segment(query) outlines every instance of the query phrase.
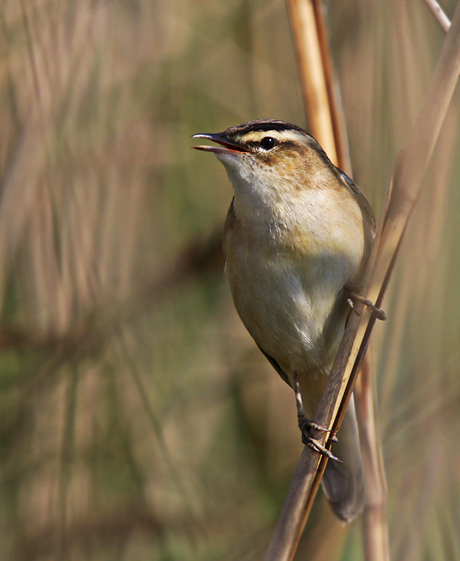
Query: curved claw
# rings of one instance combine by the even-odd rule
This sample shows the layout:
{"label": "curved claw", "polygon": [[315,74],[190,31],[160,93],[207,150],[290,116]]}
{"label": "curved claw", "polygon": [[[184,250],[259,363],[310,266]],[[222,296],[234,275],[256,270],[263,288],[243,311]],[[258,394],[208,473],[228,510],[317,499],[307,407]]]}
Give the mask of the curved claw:
{"label": "curved claw", "polygon": [[331,429],[328,429],[312,421],[308,421],[308,428],[324,432],[331,432]]}
{"label": "curved claw", "polygon": [[299,416],[299,421],[298,423],[300,428],[302,432],[308,432],[312,430],[315,430],[323,432],[328,432],[328,433],[332,432],[331,429],[328,429],[312,421],[311,421],[304,416]]}
{"label": "curved claw", "polygon": [[330,459],[339,463],[343,463],[342,461],[326,448],[323,446],[316,440],[311,437],[307,437],[306,441],[302,439],[305,445],[317,452],[328,457]]}

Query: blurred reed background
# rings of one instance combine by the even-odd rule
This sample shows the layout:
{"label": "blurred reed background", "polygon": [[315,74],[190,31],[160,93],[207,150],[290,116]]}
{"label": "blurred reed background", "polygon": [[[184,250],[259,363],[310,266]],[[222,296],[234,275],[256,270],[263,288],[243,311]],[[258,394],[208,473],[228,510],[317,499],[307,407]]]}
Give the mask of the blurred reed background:
{"label": "blurred reed background", "polygon": [[[0,285],[2,308],[0,331],[0,561],[123,560],[138,561],[261,560],[301,450],[292,393],[265,361],[236,317],[222,271],[220,231],[232,193],[222,165],[189,149],[191,133],[216,132],[249,119],[273,117],[305,125],[286,5],[280,0],[155,1],[151,0],[3,0],[0,9],[1,38],[0,95]],[[459,100],[456,96],[426,179],[427,186],[410,223],[385,306],[389,320],[375,329],[373,354],[378,372],[380,420],[389,488],[390,540],[394,560],[460,560],[460,448],[456,439],[460,420],[460,279]],[[351,1],[328,3],[331,45],[342,90],[355,178],[380,216],[397,151],[403,148],[424,96],[445,35],[421,1]],[[319,496],[295,559],[362,560],[359,521],[341,528]],[[456,2],[445,0],[443,7],[450,16]]]}

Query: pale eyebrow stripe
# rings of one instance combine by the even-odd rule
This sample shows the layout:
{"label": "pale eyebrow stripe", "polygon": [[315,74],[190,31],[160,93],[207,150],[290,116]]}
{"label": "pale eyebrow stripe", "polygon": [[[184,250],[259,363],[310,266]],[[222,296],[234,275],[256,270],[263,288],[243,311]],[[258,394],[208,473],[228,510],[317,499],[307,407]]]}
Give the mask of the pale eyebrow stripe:
{"label": "pale eyebrow stripe", "polygon": [[260,142],[263,138],[267,137],[271,137],[281,142],[286,141],[301,141],[305,142],[305,136],[297,131],[292,130],[278,131],[272,130],[274,131],[252,131],[242,135],[240,138],[246,142]]}

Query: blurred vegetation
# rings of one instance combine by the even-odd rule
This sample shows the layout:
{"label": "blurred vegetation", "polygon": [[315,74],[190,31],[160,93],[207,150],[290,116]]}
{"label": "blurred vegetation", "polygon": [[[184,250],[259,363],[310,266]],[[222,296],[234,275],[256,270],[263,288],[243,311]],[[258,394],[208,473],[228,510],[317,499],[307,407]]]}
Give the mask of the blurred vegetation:
{"label": "blurred vegetation", "polygon": [[[3,0],[0,9],[0,169],[1,179],[0,212],[0,557],[1,561],[124,560],[261,560],[301,450],[293,397],[252,343],[234,312],[223,273],[219,233],[232,194],[223,168],[209,156],[189,150],[191,133],[216,132],[249,119],[274,117],[305,125],[286,7],[281,0],[156,1],[152,0]],[[390,319],[375,330],[373,354],[378,372],[380,417],[390,496],[390,538],[394,560],[460,560],[460,449],[455,439],[460,418],[460,333],[459,124],[457,95],[439,141],[422,196],[409,227],[385,307]],[[380,216],[397,151],[403,147],[429,82],[444,36],[422,1],[350,2],[328,3],[331,43],[342,90],[355,178]],[[320,496],[295,559],[361,560],[359,521],[341,528]],[[450,16],[456,2],[446,1],[443,7]]]}

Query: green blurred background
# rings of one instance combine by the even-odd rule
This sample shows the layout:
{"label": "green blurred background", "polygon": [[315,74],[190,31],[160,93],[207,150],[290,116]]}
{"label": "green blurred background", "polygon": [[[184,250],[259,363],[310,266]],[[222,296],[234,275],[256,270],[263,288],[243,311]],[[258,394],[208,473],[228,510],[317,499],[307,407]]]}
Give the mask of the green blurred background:
{"label": "green blurred background", "polygon": [[[78,0],[2,0],[0,7],[0,290],[2,309],[0,328],[0,561],[201,561],[262,559],[301,450],[292,394],[261,355],[235,315],[223,272],[219,235],[232,194],[224,169],[211,156],[190,150],[192,133],[217,131],[254,118],[281,118],[306,127],[287,10],[283,0]],[[376,328],[372,355],[378,372],[380,420],[389,488],[390,541],[394,560],[460,560],[460,448],[457,437],[460,418],[460,223],[458,94],[452,105],[404,243],[384,307],[390,319]],[[331,45],[343,98],[355,178],[380,217],[397,151],[405,146],[424,96],[445,36],[421,0],[353,1],[327,3]],[[362,560],[359,520],[346,529],[336,522],[320,491],[296,560]],[[456,3],[445,0],[443,7],[450,16]]]}

